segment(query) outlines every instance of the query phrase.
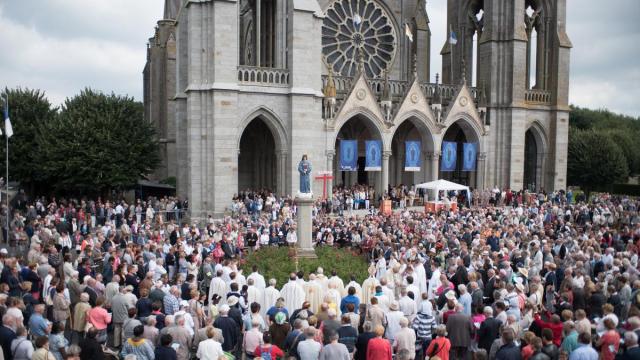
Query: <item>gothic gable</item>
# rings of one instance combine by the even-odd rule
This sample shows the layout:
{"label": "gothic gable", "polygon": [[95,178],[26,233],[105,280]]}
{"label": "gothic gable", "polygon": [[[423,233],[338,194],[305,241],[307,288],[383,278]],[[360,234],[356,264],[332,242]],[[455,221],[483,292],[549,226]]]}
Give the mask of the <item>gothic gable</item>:
{"label": "gothic gable", "polygon": [[333,120],[329,122],[329,127],[338,128],[353,116],[359,113],[365,113],[374,118],[377,124],[381,129],[386,128],[384,121],[384,117],[377,100],[363,74],[359,74],[349,93],[345,99]]}
{"label": "gothic gable", "polygon": [[485,133],[483,124],[479,113],[475,105],[474,98],[465,83],[460,88],[449,104],[443,122],[443,127],[446,128],[456,121],[463,117],[469,120],[480,136],[485,134]]}
{"label": "gothic gable", "polygon": [[421,88],[417,79],[415,79],[400,104],[393,119],[393,123],[397,125],[406,118],[412,115],[419,114],[424,116],[416,116],[423,121],[427,120],[425,125],[432,131],[435,129],[435,118],[427,100]]}

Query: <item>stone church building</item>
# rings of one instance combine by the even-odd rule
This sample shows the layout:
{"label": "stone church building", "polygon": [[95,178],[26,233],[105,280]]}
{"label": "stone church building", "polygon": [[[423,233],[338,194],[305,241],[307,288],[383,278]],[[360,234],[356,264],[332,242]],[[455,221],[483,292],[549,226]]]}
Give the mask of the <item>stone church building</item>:
{"label": "stone church building", "polygon": [[[266,188],[280,194],[295,194],[298,188],[297,164],[305,153],[313,165],[313,176],[328,171],[335,177],[328,187],[364,184],[376,187],[378,193],[390,185],[413,184],[443,178],[478,188],[494,187],[537,190],[562,189],[566,184],[570,39],[566,33],[566,0],[447,0],[447,33],[453,32],[457,41],[442,38],[433,44],[426,0],[165,0],[164,18],[158,21],[154,36],[149,39],[144,76],[145,117],[158,128],[163,164],[154,176],[158,179],[176,177],[179,196],[189,198],[192,217],[222,213],[239,190]],[[463,171],[459,160],[455,171],[440,172],[442,142],[477,143],[476,171]],[[358,171],[339,171],[338,158],[341,139],[358,140]],[[381,171],[364,171],[364,140],[382,141]],[[404,171],[404,141],[419,140],[422,150],[420,171]],[[443,65],[439,74],[430,73],[431,56],[441,56]],[[312,188],[315,195],[322,194],[323,181],[313,180]]]}

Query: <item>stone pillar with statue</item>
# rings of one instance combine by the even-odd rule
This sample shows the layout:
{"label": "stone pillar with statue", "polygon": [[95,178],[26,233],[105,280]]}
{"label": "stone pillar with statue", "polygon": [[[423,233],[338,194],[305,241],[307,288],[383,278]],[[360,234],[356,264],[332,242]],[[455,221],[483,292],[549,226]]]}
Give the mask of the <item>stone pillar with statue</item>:
{"label": "stone pillar with statue", "polygon": [[298,245],[297,256],[307,258],[317,258],[312,243],[312,210],[314,202],[313,195],[311,191],[311,178],[312,166],[305,153],[298,165],[298,171],[300,175],[300,187],[295,199],[297,207],[297,231]]}

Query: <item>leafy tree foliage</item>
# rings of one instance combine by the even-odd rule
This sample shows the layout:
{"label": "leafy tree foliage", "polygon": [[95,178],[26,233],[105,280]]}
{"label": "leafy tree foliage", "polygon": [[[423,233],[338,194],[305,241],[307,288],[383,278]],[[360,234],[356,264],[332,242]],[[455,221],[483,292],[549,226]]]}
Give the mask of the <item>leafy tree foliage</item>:
{"label": "leafy tree foliage", "polygon": [[[39,145],[36,138],[42,125],[55,117],[57,109],[53,108],[43,92],[38,90],[23,88],[5,89],[2,95],[8,95],[9,103],[9,113],[14,133],[9,142],[10,146],[9,155],[10,172],[9,177],[11,181],[19,180],[23,187],[31,190],[46,181],[38,163]],[[4,142],[0,146],[0,172],[4,177],[6,162],[6,148]],[[2,131],[4,134],[4,122],[2,122]],[[0,106],[4,107],[4,101]]]}
{"label": "leafy tree foliage", "polygon": [[[576,129],[581,130],[592,130],[609,136],[617,147],[621,150],[626,162],[629,175],[633,175],[640,174],[640,153],[635,145],[640,137],[640,118],[636,118],[624,115],[614,113],[605,109],[594,110],[577,107],[572,106],[570,116],[571,131]],[[627,180],[621,180],[623,183]],[[569,174],[570,179],[572,174]]]}
{"label": "leafy tree foliage", "polygon": [[159,153],[153,125],[143,120],[143,105],[132,98],[106,94],[85,88],[79,95],[66,100],[59,115],[45,123],[37,138],[41,146],[42,166],[45,176],[56,189],[68,192],[100,193],[113,188],[125,188],[135,184],[137,180],[154,170],[159,163]]}
{"label": "leafy tree foliage", "polygon": [[626,182],[628,175],[628,171],[627,162],[622,151],[608,134],[591,130],[584,130],[572,129],[569,136],[568,157],[568,181],[570,185],[577,185],[581,187],[589,197],[590,190],[598,189],[613,183],[622,182]]}

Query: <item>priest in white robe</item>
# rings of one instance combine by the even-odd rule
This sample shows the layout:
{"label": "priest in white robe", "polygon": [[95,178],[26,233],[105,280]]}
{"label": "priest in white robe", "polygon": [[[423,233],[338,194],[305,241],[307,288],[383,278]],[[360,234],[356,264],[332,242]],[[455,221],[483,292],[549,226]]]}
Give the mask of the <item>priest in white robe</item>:
{"label": "priest in white robe", "polygon": [[305,300],[305,293],[303,288],[296,282],[297,278],[296,274],[292,272],[288,283],[284,285],[280,292],[281,296],[285,301],[285,306],[289,313],[292,313],[296,310],[301,308],[303,303]]}
{"label": "priest in white robe", "polygon": [[276,284],[276,279],[269,279],[269,285],[264,291],[262,295],[262,300],[260,303],[261,307],[260,312],[263,317],[269,309],[274,306],[277,300],[281,296],[279,290],[275,288]]}
{"label": "priest in white robe", "polygon": [[256,287],[261,290],[264,290],[266,287],[265,279],[264,278],[257,270],[257,266],[254,265],[252,270],[254,271],[247,277],[247,283],[249,279],[253,279],[254,285]]}
{"label": "priest in white robe", "polygon": [[253,303],[255,302],[259,304],[261,303],[263,295],[262,294],[262,290],[255,286],[254,281],[252,278],[248,279],[247,298],[247,302],[249,306]]}
{"label": "priest in white robe", "polygon": [[338,277],[336,272],[334,271],[332,272],[332,276],[333,277],[329,278],[328,287],[330,287],[332,283],[333,285],[334,283],[335,287],[339,292],[341,297],[346,296],[346,291],[344,287],[344,283],[342,279]]}
{"label": "priest in white robe", "polygon": [[442,285],[441,282],[440,278],[441,274],[440,270],[438,266],[434,264],[432,264],[432,275],[429,282],[428,297],[429,301],[435,298],[437,298],[436,292],[438,288]]}
{"label": "priest in white robe", "polygon": [[375,276],[376,271],[375,266],[369,266],[369,278],[365,279],[362,285],[363,300],[367,305],[371,305],[371,299],[375,294],[375,288],[379,283]]}
{"label": "priest in white robe", "polygon": [[316,275],[316,279],[320,284],[322,286],[323,292],[326,292],[328,289],[328,278],[324,275],[322,267],[318,267],[317,270]]}
{"label": "priest in white robe", "polygon": [[355,294],[359,299],[362,304],[364,300],[365,300],[363,296],[362,286],[358,283],[357,284],[356,279],[354,275],[351,276],[351,280],[345,287],[345,289],[348,293],[348,289],[353,286],[356,292]]}
{"label": "priest in white robe", "polygon": [[316,279],[315,274],[309,274],[309,281],[305,284],[304,288],[306,295],[306,299],[310,305],[310,309],[314,314],[318,313],[319,309],[324,297],[324,293],[321,286]]}
{"label": "priest in white robe", "polygon": [[338,318],[341,314],[339,306],[341,302],[341,295],[337,288],[335,283],[329,283],[329,288],[326,293],[325,298],[330,298],[332,303],[336,305],[336,311]]}
{"label": "priest in white robe", "polygon": [[228,291],[226,282],[222,279],[222,275],[223,275],[222,271],[218,271],[215,277],[211,280],[209,290],[209,299],[210,303],[214,294],[220,295],[220,301],[218,306],[226,304],[226,295]]}

